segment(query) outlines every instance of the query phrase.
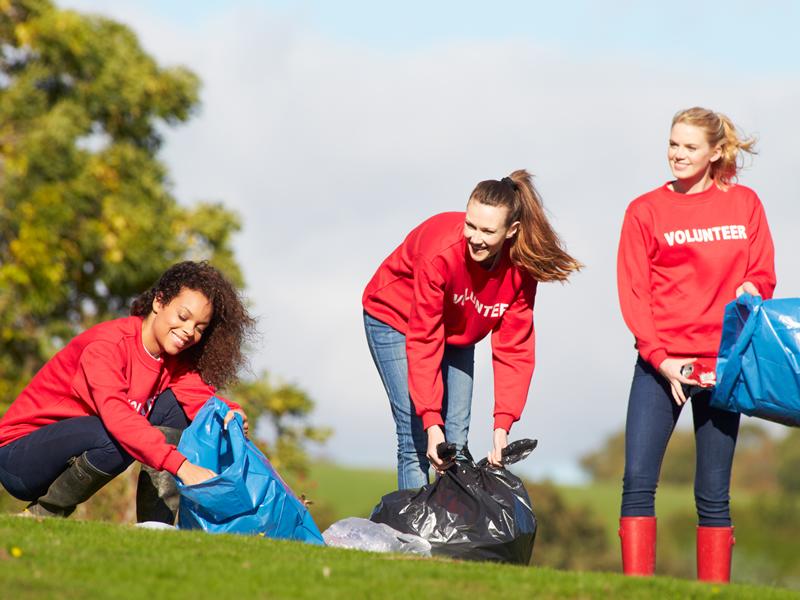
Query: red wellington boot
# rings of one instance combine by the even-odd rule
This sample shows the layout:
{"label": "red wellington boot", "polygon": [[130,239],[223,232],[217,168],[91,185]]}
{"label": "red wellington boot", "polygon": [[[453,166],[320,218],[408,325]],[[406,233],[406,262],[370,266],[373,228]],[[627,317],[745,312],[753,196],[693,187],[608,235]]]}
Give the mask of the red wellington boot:
{"label": "red wellington boot", "polygon": [[623,571],[624,575],[641,576],[648,576],[653,575],[655,568],[656,540],[656,517],[620,517],[619,535],[621,540]]}
{"label": "red wellington boot", "polygon": [[697,526],[697,574],[698,580],[711,582],[726,583],[730,581],[732,547],[735,543],[734,527],[709,527]]}

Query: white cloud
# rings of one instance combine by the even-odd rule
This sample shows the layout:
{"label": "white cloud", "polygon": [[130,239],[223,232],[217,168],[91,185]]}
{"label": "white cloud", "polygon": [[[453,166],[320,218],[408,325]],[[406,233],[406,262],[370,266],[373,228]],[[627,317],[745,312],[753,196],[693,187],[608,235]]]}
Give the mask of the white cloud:
{"label": "white cloud", "polygon": [[[533,43],[513,42],[444,44],[406,53],[382,53],[321,37],[300,23],[255,7],[233,10],[193,28],[180,29],[128,7],[116,9],[116,17],[132,25],[160,62],[186,64],[203,79],[203,110],[190,124],[169,134],[164,153],[181,200],[220,199],[241,213],[245,226],[236,246],[264,332],[264,342],[253,363],[308,389],[317,402],[315,421],[334,427],[336,434],[327,447],[335,459],[351,463],[392,465],[394,458],[393,426],[386,399],[367,350],[361,322],[360,295],[373,270],[414,225],[435,212],[462,209],[474,183],[524,167],[533,172],[558,230],[587,268],[568,285],[541,285],[537,302],[538,363],[528,407],[512,435],[538,437],[541,444],[526,468],[536,473],[564,473],[573,468],[577,457],[623,426],[629,382],[635,357],[631,339],[620,317],[616,298],[615,255],[621,217],[628,202],[668,178],[664,157],[669,120],[677,109],[697,104],[718,108],[761,136],[763,152],[742,179],[761,193],[769,214],[778,250],[779,294],[797,295],[800,273],[791,244],[798,227],[795,141],[800,133],[795,114],[800,96],[800,80],[740,78],[703,72],[685,74],[677,68],[590,56],[579,63]],[[478,350],[471,442],[477,455],[489,448],[491,374],[487,349]]]}

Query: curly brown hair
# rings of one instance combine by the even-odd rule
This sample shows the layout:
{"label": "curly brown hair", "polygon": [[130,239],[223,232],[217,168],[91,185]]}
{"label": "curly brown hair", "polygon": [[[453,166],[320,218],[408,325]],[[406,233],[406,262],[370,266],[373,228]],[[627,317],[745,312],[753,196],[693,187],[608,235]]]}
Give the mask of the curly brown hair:
{"label": "curly brown hair", "polygon": [[250,316],[242,299],[234,286],[214,267],[207,262],[184,261],[171,266],[149,290],[141,294],[133,301],[130,314],[144,318],[152,312],[153,301],[157,299],[162,304],[167,304],[186,288],[200,292],[212,302],[213,315],[199,342],[184,352],[205,382],[219,388],[236,383],[239,370],[246,362],[242,349],[243,344],[254,332],[255,320]]}

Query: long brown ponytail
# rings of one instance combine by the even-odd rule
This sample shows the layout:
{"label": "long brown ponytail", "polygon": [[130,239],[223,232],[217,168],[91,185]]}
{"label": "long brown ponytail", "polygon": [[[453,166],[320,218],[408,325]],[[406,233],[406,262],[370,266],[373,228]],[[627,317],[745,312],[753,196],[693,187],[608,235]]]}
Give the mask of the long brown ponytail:
{"label": "long brown ponytail", "polygon": [[567,253],[560,238],[547,219],[541,199],[533,184],[531,175],[525,170],[517,170],[501,180],[488,180],[478,183],[469,199],[491,206],[505,206],[509,211],[508,225],[516,221],[520,222],[519,230],[512,241],[510,252],[511,260],[516,266],[529,272],[532,277],[542,282],[567,280],[570,274],[581,269],[583,265]]}

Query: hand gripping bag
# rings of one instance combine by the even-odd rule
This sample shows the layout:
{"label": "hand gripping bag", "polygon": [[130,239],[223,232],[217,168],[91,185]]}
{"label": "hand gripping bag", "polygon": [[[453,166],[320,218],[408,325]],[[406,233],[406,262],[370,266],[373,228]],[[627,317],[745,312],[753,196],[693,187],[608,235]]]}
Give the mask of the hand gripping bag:
{"label": "hand gripping bag", "polygon": [[[401,532],[420,536],[431,544],[431,554],[462,559],[528,564],[531,558],[537,525],[529,496],[521,480],[506,469],[491,467],[485,458],[475,464],[466,447],[452,467],[430,484],[418,489],[396,491],[384,496],[374,510],[370,518],[374,522],[383,523]],[[504,451],[504,464],[511,464],[527,457],[536,445],[536,439],[513,442]]]}
{"label": "hand gripping bag", "polygon": [[800,355],[800,298],[763,300],[759,297],[743,293],[739,298],[726,306],[717,367],[717,385],[712,394],[711,403],[715,407],[793,426],[800,426],[800,367],[797,362]]}
{"label": "hand gripping bag", "polygon": [[179,529],[201,529],[213,533],[259,534],[272,538],[298,540],[314,544],[324,545],[321,534],[303,503],[297,498],[283,481],[265,456],[244,434],[239,416],[229,422],[226,430],[223,426],[223,420],[229,409],[227,405],[213,396],[203,407],[181,437],[178,449],[190,462],[213,470],[217,476],[200,484],[188,486],[177,481],[181,496],[178,523]]}

